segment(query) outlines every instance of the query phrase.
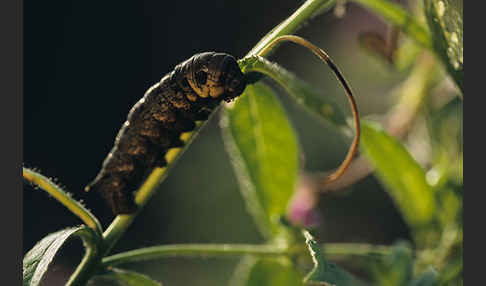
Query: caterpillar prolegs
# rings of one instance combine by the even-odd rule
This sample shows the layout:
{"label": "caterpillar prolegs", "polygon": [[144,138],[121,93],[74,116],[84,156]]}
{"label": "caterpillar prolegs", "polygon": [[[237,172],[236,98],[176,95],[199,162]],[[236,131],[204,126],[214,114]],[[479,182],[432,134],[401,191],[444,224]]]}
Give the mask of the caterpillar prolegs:
{"label": "caterpillar prolegs", "polygon": [[245,78],[233,56],[222,53],[208,52],[195,55],[177,66],[157,83],[148,89],[143,97],[131,109],[115,140],[114,146],[107,156],[97,177],[84,189],[88,191],[93,189],[102,194],[115,215],[132,213],[137,210],[132,193],[137,190],[145,179],[155,167],[163,167],[167,165],[166,156],[170,149],[181,147],[185,144],[184,133],[194,130],[196,126],[196,121],[206,121],[213,110],[222,100],[230,101],[241,94],[246,86]]}

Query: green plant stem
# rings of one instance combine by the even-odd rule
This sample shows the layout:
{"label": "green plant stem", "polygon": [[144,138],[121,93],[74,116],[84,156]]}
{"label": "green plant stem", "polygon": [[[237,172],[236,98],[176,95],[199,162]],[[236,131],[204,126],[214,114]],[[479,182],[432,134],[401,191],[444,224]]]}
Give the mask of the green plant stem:
{"label": "green plant stem", "polygon": [[77,232],[76,235],[82,239],[85,250],[85,254],[82,260],[66,284],[68,286],[74,286],[83,285],[87,283],[91,276],[92,271],[98,266],[101,258],[99,255],[100,251],[99,247],[100,245],[100,237],[98,236],[94,237],[88,232],[84,229]]}
{"label": "green plant stem", "polygon": [[116,243],[121,237],[131,224],[137,215],[146,204],[149,200],[154,194],[158,186],[167,174],[167,168],[156,168],[150,175],[141,187],[137,192],[135,198],[138,207],[138,211],[133,214],[119,215],[114,219],[110,225],[103,234],[103,244],[102,257],[108,254]]}
{"label": "green plant stem", "polygon": [[23,177],[28,181],[38,186],[52,196],[59,202],[67,208],[74,214],[78,217],[89,227],[99,234],[103,232],[100,224],[96,217],[88,210],[82,205],[57,185],[53,183],[50,179],[30,169],[23,167]]}
{"label": "green plant stem", "polygon": [[[102,266],[105,267],[121,264],[142,261],[156,260],[161,258],[178,256],[189,257],[204,257],[215,256],[220,257],[227,256],[231,257],[236,256],[252,255],[261,256],[270,256],[291,255],[303,253],[307,253],[306,247],[296,247],[288,248],[269,245],[233,244],[175,244],[173,245],[165,245],[143,248],[125,252],[106,257],[102,261]],[[325,255],[334,256],[345,256],[354,255],[359,256],[384,255],[389,252],[389,247],[385,246],[374,245],[355,243],[328,243],[323,246]]]}
{"label": "green plant stem", "polygon": [[102,260],[102,264],[104,267],[131,262],[153,260],[165,257],[178,256],[204,256],[202,257],[215,256],[221,257],[224,256],[238,256],[247,255],[274,256],[291,254],[289,250],[285,248],[268,245],[233,244],[175,244],[173,245],[165,245],[143,248],[125,252],[106,257]]}
{"label": "green plant stem", "polygon": [[360,243],[327,243],[322,245],[324,256],[353,256],[351,255],[359,256],[382,255],[388,254],[390,250],[390,247],[381,245],[375,245]]}
{"label": "green plant stem", "polygon": [[273,29],[259,41],[245,57],[253,56],[258,55],[263,57],[269,54],[274,48],[269,50],[265,50],[265,47],[271,42],[278,37],[282,35],[292,34],[296,31],[307,21],[318,14],[322,13],[328,10],[333,7],[336,1],[334,0],[308,0],[300,7],[290,16],[285,20]]}

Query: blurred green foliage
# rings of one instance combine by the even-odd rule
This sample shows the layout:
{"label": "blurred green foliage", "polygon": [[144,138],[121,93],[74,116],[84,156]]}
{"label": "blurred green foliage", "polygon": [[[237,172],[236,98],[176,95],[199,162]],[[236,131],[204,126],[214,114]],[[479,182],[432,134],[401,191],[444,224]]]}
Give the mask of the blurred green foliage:
{"label": "blurred green foliage", "polygon": [[376,169],[376,172],[388,187],[387,189],[406,219],[409,225],[414,228],[419,228],[431,222],[435,213],[436,209],[434,197],[431,186],[427,183],[425,173],[418,163],[412,157],[401,143],[389,135],[378,125],[371,122],[366,121],[362,123],[362,134],[361,147]]}
{"label": "blurred green foliage", "polygon": [[[457,85],[462,89],[463,72],[462,61],[462,0],[459,11],[452,10],[450,1],[424,0],[425,19],[388,1],[356,1],[394,24],[414,40],[414,51],[401,58],[403,62],[390,64],[389,59],[373,58],[398,73],[396,79],[386,78],[389,87],[400,86],[398,96],[382,113],[388,112],[387,116],[373,114],[376,119],[363,121],[361,147],[365,161],[383,185],[412,234],[411,240],[395,242],[377,255],[370,252],[374,245],[365,244],[362,248],[340,243],[339,254],[345,262],[338,265],[324,257],[321,247],[308,231],[300,229],[287,220],[289,202],[299,184],[299,175],[307,171],[299,156],[306,150],[300,142],[300,131],[276,94],[266,83],[249,84],[241,98],[226,106],[221,122],[224,144],[230,156],[244,201],[263,238],[247,234],[248,227],[241,232],[247,236],[240,238],[246,242],[253,239],[261,243],[253,247],[275,247],[270,259],[264,251],[253,256],[246,253],[236,267],[231,283],[235,285],[367,285],[462,285],[462,179],[462,101],[459,91],[451,87],[445,74],[425,76],[420,69],[413,68],[432,64],[434,71],[442,63],[435,59],[431,62],[424,55],[435,51]],[[332,123],[335,134],[344,140],[348,140],[347,128],[340,128],[346,120],[338,104],[330,103],[316,95],[315,89],[284,69],[262,58],[252,57],[239,62],[243,71],[260,72],[272,78],[291,95],[290,102],[295,101],[311,114]],[[38,285],[52,260],[64,242],[82,228],[73,228],[54,233],[44,238],[24,258],[24,285]],[[130,285],[159,285],[153,279],[133,271],[114,269],[95,269],[89,273]],[[207,227],[196,224],[186,227],[178,220],[178,228],[184,235],[194,231],[199,234],[216,228],[224,239],[225,229],[240,229],[239,223],[246,219],[236,218],[222,224],[214,223]],[[194,251],[181,248],[180,255],[208,255],[212,252],[202,244]],[[365,260],[359,271],[348,269],[346,261],[358,255]],[[357,74],[366,79],[380,74],[370,75],[368,69],[358,67],[350,72],[352,78]],[[334,1],[309,1],[302,6],[321,8]],[[212,206],[224,212],[218,216],[231,215],[234,205]],[[369,100],[364,91],[357,100],[365,105],[377,102],[376,98]],[[224,244],[223,248],[241,255],[236,245]],[[86,230],[93,241],[97,244],[101,237]],[[197,166],[201,177],[213,170],[203,170],[205,166]],[[325,148],[334,153],[340,148],[329,143]],[[148,272],[159,273],[160,266],[154,263]],[[306,18],[295,22],[292,29],[299,28]],[[311,129],[315,134],[326,127],[319,125]],[[145,218],[151,227],[158,220]],[[176,267],[178,273],[188,275],[184,269]],[[305,16],[314,15],[316,11],[307,10]],[[207,204],[212,200],[211,195],[205,194]],[[359,189],[357,180],[352,182],[355,190]],[[216,147],[204,145],[203,151]],[[424,20],[429,24],[430,32],[426,30]],[[399,125],[399,133],[391,127]],[[342,196],[354,196],[353,191]],[[353,227],[343,223],[342,228]],[[358,249],[371,249],[367,253]],[[130,262],[130,252],[125,257]],[[190,217],[191,223],[198,219]],[[215,277],[209,284],[219,280]]]}

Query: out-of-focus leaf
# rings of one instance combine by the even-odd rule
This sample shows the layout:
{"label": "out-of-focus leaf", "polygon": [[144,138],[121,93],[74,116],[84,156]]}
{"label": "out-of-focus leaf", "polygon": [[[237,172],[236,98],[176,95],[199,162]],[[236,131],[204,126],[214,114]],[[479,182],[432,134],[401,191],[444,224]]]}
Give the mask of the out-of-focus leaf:
{"label": "out-of-focus leaf", "polygon": [[393,246],[389,254],[383,257],[383,259],[372,267],[372,271],[375,282],[373,285],[387,286],[389,285],[402,286],[408,285],[412,277],[413,269],[412,251],[409,244],[405,242],[399,242]]}
{"label": "out-of-focus leaf", "polygon": [[457,251],[449,258],[449,262],[442,268],[439,279],[440,279],[440,285],[462,285],[463,275],[463,260],[462,241],[459,246],[456,247]]}
{"label": "out-of-focus leaf", "polygon": [[233,103],[226,108],[222,123],[225,145],[230,155],[240,184],[240,188],[246,200],[249,210],[259,226],[262,233],[268,237],[274,236],[279,230],[279,217],[285,214],[287,205],[295,189],[299,169],[298,156],[298,144],[295,133],[282,107],[270,88],[260,83],[252,85],[248,85],[244,93]]}
{"label": "out-of-focus leaf", "polygon": [[399,70],[403,71],[410,67],[417,62],[417,57],[424,49],[414,41],[409,39],[404,39],[400,44],[394,56],[395,67]]}
{"label": "out-of-focus leaf", "polygon": [[292,99],[307,111],[321,119],[323,119],[339,127],[346,126],[346,118],[336,103],[331,98],[323,96],[309,85],[295,76],[295,75],[279,65],[275,63],[273,63],[262,57],[257,56],[253,56],[240,60],[239,65],[244,73],[255,72],[261,73],[268,76],[274,80],[285,89]]}
{"label": "out-of-focus leaf", "polygon": [[162,283],[158,282],[143,274],[131,271],[124,270],[115,268],[112,268],[102,275],[95,276],[93,279],[101,279],[112,280],[117,282],[122,285],[127,286],[162,286]]}
{"label": "out-of-focus leaf", "polygon": [[419,43],[425,47],[431,47],[431,42],[430,35],[426,29],[417,19],[407,12],[404,8],[397,4],[392,1],[386,0],[352,0],[355,2],[359,3],[368,9],[381,16],[394,25],[398,27],[405,33]]}
{"label": "out-of-focus leaf", "polygon": [[236,269],[231,285],[242,286],[304,286],[301,274],[296,271],[289,259],[285,258],[271,259],[261,259],[253,257],[244,257]]}
{"label": "out-of-focus leaf", "polygon": [[313,270],[305,277],[304,282],[309,285],[324,285],[355,286],[365,285],[353,276],[333,263],[326,261],[323,256],[322,252],[318,244],[307,230],[303,232],[306,239],[306,243],[313,260],[314,266]]}
{"label": "out-of-focus leaf", "polygon": [[463,25],[462,0],[458,1],[448,0],[424,0],[425,13],[429,27],[432,33],[433,41],[433,47],[447,68],[448,71],[462,92],[464,92],[463,87],[464,72],[463,63]]}
{"label": "out-of-focus leaf", "polygon": [[463,100],[456,98],[449,102],[444,106],[435,112],[430,112],[428,118],[428,129],[432,139],[433,161],[434,167],[428,178],[432,179],[432,184],[439,189],[440,185],[449,181],[455,181],[456,184],[462,184],[463,178],[462,158],[463,156],[463,130],[462,126],[463,120]]}
{"label": "out-of-focus leaf", "polygon": [[409,284],[409,286],[435,286],[439,285],[438,274],[435,270],[431,268],[423,273],[418,277],[413,280]]}
{"label": "out-of-focus leaf", "polygon": [[393,64],[394,60],[394,54],[396,51],[391,49],[387,41],[382,34],[372,31],[364,32],[359,35],[358,40],[361,47],[367,52],[371,55],[381,60],[386,60],[389,64]]}
{"label": "out-of-focus leaf", "polygon": [[389,193],[394,200],[405,219],[410,226],[420,226],[431,221],[434,218],[436,206],[433,191],[426,181],[425,173],[418,163],[414,159],[402,144],[394,138],[388,135],[377,123],[368,121],[362,121],[361,148],[376,169],[376,173],[381,180],[387,187]]}
{"label": "out-of-focus leaf", "polygon": [[92,247],[95,242],[99,240],[99,236],[91,229],[85,226],[79,226],[65,229],[48,235],[37,243],[24,257],[23,262],[23,286],[28,286],[40,285],[41,281],[46,273],[50,265],[58,252],[65,243],[70,239],[77,236],[82,238],[85,245]]}

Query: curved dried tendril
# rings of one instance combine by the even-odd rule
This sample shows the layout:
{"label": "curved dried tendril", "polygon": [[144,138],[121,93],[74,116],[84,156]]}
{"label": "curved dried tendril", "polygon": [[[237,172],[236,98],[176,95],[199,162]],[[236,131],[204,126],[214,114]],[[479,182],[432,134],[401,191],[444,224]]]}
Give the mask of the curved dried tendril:
{"label": "curved dried tendril", "polygon": [[292,35],[283,35],[275,39],[264,48],[261,54],[266,54],[266,50],[271,50],[273,46],[274,46],[281,42],[287,41],[296,43],[309,49],[323,61],[327,63],[336,76],[338,80],[344,89],[350,104],[356,130],[355,136],[346,156],[339,167],[331,174],[323,180],[322,184],[324,185],[334,181],[341,177],[349,166],[354,155],[356,154],[360,136],[360,121],[356,102],[352,92],[344,77],[337,67],[330,58],[325,51],[304,39],[298,36]]}

